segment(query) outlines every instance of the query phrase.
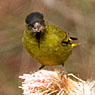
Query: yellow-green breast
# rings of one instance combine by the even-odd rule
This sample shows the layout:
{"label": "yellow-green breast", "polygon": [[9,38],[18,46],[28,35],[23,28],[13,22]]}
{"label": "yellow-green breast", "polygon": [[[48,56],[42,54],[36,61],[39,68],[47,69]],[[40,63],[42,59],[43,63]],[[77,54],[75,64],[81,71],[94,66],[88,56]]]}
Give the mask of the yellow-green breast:
{"label": "yellow-green breast", "polygon": [[34,37],[32,37],[27,29],[25,30],[23,40],[22,40],[24,45],[27,50],[31,55],[34,58],[39,62],[44,65],[50,66],[55,65],[60,65],[65,62],[65,61],[70,55],[72,51],[72,44],[62,45],[62,40],[68,41],[68,38],[71,42],[72,41],[68,35],[69,34],[67,34],[62,30],[59,28],[54,27],[56,26],[50,25],[46,25],[46,32],[44,36],[41,40],[40,43],[40,48],[38,47],[38,43]]}

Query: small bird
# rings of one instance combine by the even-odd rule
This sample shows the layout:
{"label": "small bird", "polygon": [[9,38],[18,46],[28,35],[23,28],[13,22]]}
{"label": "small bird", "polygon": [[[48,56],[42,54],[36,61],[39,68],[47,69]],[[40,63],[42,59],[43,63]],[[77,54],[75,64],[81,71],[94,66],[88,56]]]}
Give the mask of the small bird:
{"label": "small bird", "polygon": [[72,48],[75,46],[77,46],[77,44],[72,42],[72,40],[77,40],[77,38],[69,37],[69,35],[60,28],[57,27],[53,25],[49,24],[48,23],[45,19],[42,13],[36,12],[34,12],[30,14],[26,17],[25,21],[26,25],[26,31],[25,29],[24,34],[22,40],[23,43],[28,52],[30,53],[32,57],[38,61],[38,62],[42,64],[40,68],[38,69],[42,69],[45,66],[49,66],[60,65],[64,66],[64,62],[65,62],[72,52]]}

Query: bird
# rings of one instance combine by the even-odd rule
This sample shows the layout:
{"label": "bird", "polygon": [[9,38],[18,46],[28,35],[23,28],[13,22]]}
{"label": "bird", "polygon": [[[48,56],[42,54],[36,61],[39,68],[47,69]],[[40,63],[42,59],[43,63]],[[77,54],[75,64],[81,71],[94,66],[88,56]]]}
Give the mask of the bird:
{"label": "bird", "polygon": [[26,28],[23,35],[22,40],[23,45],[33,58],[39,62],[41,64],[42,64],[40,68],[39,69],[39,70],[45,67],[45,66],[49,66],[62,65],[64,68],[64,63],[68,58],[71,55],[73,47],[77,46],[77,43],[73,43],[73,40],[77,40],[77,38],[71,37],[70,37],[68,33],[67,33],[62,29],[54,25],[49,24],[42,13],[38,12],[33,12],[29,14],[28,14],[25,19],[26,27]]}

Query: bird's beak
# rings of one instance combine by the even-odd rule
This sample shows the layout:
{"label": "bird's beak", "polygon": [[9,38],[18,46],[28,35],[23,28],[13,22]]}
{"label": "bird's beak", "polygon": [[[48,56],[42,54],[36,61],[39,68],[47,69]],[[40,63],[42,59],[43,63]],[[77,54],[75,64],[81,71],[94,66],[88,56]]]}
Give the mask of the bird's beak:
{"label": "bird's beak", "polygon": [[36,32],[34,33],[40,32],[44,30],[44,25],[43,27],[40,23],[36,22],[34,25],[33,29],[32,27],[32,32]]}

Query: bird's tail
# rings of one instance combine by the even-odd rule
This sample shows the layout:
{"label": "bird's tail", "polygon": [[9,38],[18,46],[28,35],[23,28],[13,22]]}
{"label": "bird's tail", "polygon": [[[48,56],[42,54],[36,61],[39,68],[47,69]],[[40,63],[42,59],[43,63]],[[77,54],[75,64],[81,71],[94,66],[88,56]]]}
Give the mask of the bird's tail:
{"label": "bird's tail", "polygon": [[76,43],[72,43],[72,47],[78,46],[80,44]]}
{"label": "bird's tail", "polygon": [[[78,46],[80,44],[76,43],[72,43],[72,47]],[[70,37],[70,39],[74,40],[78,40],[78,38]]]}

